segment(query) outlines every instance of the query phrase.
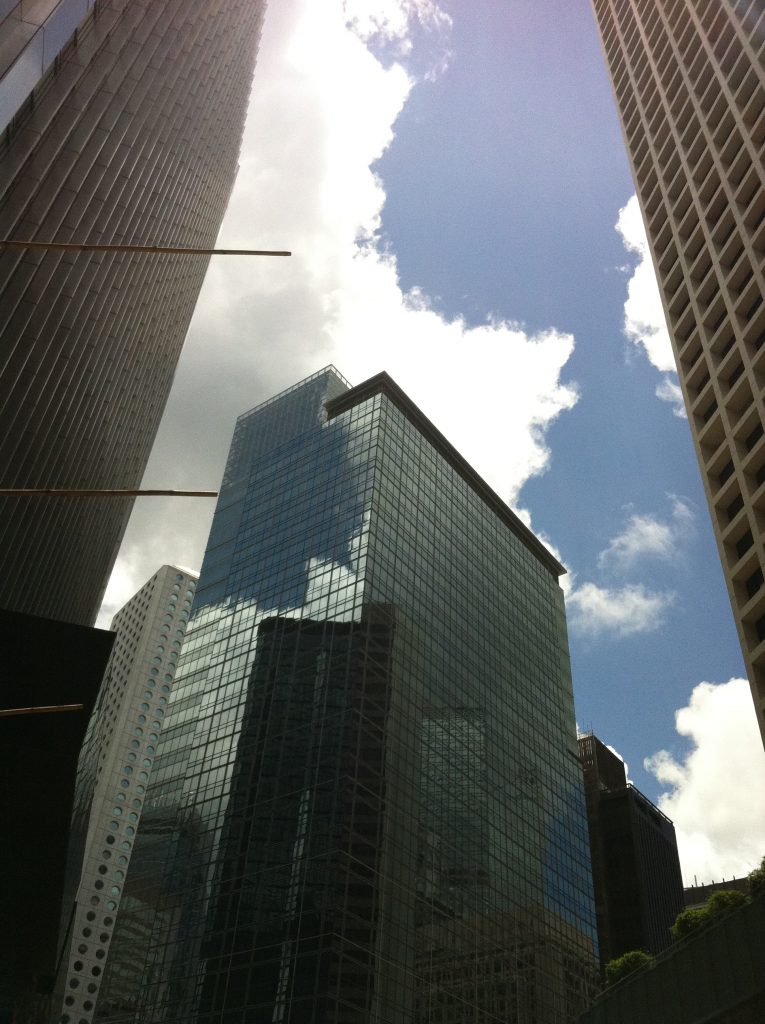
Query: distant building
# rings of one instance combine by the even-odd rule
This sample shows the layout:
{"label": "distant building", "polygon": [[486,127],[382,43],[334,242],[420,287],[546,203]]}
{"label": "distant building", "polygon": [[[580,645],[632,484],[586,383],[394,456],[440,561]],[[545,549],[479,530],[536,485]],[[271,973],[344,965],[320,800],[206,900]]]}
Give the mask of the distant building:
{"label": "distant building", "polygon": [[765,743],[765,406],[762,395],[765,366],[765,60],[763,53],[765,11],[762,0],[592,0],[659,284],[691,430],[762,736]]}
{"label": "distant building", "polygon": [[77,760],[91,712],[96,701],[114,638],[111,632],[0,610],[0,710],[36,709],[31,713],[0,717],[0,1021],[4,1024],[49,1024],[58,946],[58,922],[64,896],[68,837],[74,797]]}
{"label": "distant building", "polygon": [[196,585],[197,574],[166,564],[115,615],[110,626],[116,635],[112,654],[79,758],[75,804],[70,836],[67,895],[62,917],[62,948],[57,991],[61,1023],[90,1021],[110,947],[104,932],[93,924],[102,913],[113,919],[131,859],[133,841],[142,817],[145,795]]}
{"label": "distant building", "polygon": [[[208,248],[214,246],[237,171],[241,138],[266,0],[1,0],[0,15],[0,238],[53,243],[124,243]],[[208,263],[207,257],[5,249],[0,258],[0,487],[14,488],[132,489],[140,486]],[[133,498],[41,498],[0,496],[0,607],[89,626],[94,622],[132,507]]]}
{"label": "distant building", "polygon": [[671,821],[627,781],[624,762],[593,734],[579,737],[579,750],[584,774],[601,963],[605,963],[625,952],[638,949],[656,954],[671,943],[670,927],[684,907],[682,879],[674,829]]}
{"label": "distant building", "polygon": [[765,1017],[765,896],[759,896],[677,942],[656,957],[649,966],[636,972],[605,991],[580,1018],[580,1024],[726,1024],[762,1024]]}
{"label": "distant building", "polygon": [[582,779],[577,753],[560,565],[386,373],[353,388],[329,367],[238,418],[138,841],[113,941],[121,953],[109,961],[96,1019],[147,1024],[212,1024],[228,1020],[261,1024],[369,1024],[373,1021],[418,1024],[511,1021],[521,1024],[573,1024],[597,987],[595,924]]}
{"label": "distant building", "polygon": [[704,884],[696,885],[684,889],[684,901],[686,909],[696,909],[704,906],[711,895],[719,891],[737,891],[749,895],[751,888],[749,878],[745,877]]}

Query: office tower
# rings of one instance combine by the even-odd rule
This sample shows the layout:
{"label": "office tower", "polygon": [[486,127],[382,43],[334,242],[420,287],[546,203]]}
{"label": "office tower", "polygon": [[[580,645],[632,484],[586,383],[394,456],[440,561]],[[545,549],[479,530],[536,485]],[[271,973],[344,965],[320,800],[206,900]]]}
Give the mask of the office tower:
{"label": "office tower", "polygon": [[657,807],[627,781],[624,762],[596,737],[588,733],[578,739],[585,787],[600,954],[602,965],[626,952],[640,949],[657,954],[671,943],[670,928],[678,914],[684,909],[683,885],[673,824]]}
{"label": "office tower", "polygon": [[56,971],[58,927],[67,862],[67,840],[74,796],[77,759],[115,637],[111,632],[0,610],[0,709],[28,712],[0,716],[0,1020],[21,1024],[49,1024],[53,984]]}
{"label": "office tower", "polygon": [[354,389],[329,367],[238,419],[124,898],[97,1013],[98,1020],[351,1024],[512,1019],[522,1024],[573,1021],[588,1002],[595,979],[595,927],[582,781],[577,753],[563,603],[557,580],[561,566],[386,374],[381,374]]}
{"label": "office tower", "polygon": [[765,407],[762,394],[765,360],[765,172],[761,151],[765,140],[765,10],[758,0],[592,0],[614,91],[673,346],[690,425],[761,730],[765,742]]}
{"label": "office tower", "polygon": [[[34,3],[0,3],[0,122],[0,237],[47,242],[126,243],[213,247],[237,170],[237,159],[265,0],[40,0]],[[188,324],[206,271],[207,260],[196,256],[119,254],[3,250],[0,254],[0,482],[4,488],[138,488],[164,407]],[[81,624],[93,623],[132,505],[131,498],[0,498],[0,607]]]}
{"label": "office tower", "polygon": [[59,1006],[75,1020],[90,1022],[109,948],[102,932],[92,926],[98,909],[113,916],[130,862],[130,847],[122,848],[124,840],[134,835],[141,821],[144,798],[195,590],[197,574],[173,565],[163,565],[114,617],[110,626],[115,634],[114,647],[80,753],[68,858],[68,883],[61,923],[61,953],[57,993]]}

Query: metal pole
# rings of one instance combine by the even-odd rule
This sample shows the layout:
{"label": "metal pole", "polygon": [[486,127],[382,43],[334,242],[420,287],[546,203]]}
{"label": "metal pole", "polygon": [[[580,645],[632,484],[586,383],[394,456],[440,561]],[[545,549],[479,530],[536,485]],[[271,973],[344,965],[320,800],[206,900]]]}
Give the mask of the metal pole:
{"label": "metal pole", "polygon": [[128,497],[159,496],[217,498],[218,491],[149,489],[78,489],[64,488],[60,489],[50,488],[0,488],[0,496],[19,497],[23,496],[36,497]]}
{"label": "metal pole", "polygon": [[292,256],[291,251],[235,249],[216,249],[191,247],[121,244],[62,243],[57,242],[25,241],[14,239],[1,239],[0,249],[18,250],[37,249],[57,251],[96,252],[128,252],[148,254],[162,254],[251,256]]}

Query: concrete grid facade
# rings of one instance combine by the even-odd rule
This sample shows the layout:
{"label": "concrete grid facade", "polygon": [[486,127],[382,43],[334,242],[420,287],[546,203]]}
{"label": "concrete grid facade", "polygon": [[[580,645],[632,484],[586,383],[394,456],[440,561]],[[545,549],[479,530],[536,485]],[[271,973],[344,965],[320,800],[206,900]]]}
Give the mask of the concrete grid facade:
{"label": "concrete grid facade", "polygon": [[765,362],[765,9],[760,0],[592,0],[608,65],[672,341],[686,407],[761,731],[765,740]]}
{"label": "concrete grid facade", "polygon": [[[0,52],[9,67],[0,67],[0,110],[16,109],[0,139],[0,237],[27,240],[213,247],[236,174],[239,149],[265,0],[98,0],[65,43],[56,39],[54,56],[20,109],[14,69],[25,61],[39,36],[53,35],[48,20],[39,26],[19,22],[19,7],[0,7],[0,32],[11,43],[21,31],[35,32],[31,39]],[[0,252],[0,393],[0,483],[5,487],[134,488],[139,485],[171,385],[175,368],[208,263],[199,257],[28,251]],[[93,622],[132,507],[132,500],[0,498],[0,607],[86,625]],[[56,8],[50,19],[73,8],[69,2]]]}
{"label": "concrete grid facade", "polygon": [[69,851],[69,892],[62,913],[62,951],[56,1019],[65,1024],[75,1021],[86,1024],[91,1020],[109,950],[116,908],[131,858],[132,843],[141,818],[146,791],[196,587],[197,574],[170,564],[160,568],[114,617],[110,626],[116,635],[112,653],[80,755]]}

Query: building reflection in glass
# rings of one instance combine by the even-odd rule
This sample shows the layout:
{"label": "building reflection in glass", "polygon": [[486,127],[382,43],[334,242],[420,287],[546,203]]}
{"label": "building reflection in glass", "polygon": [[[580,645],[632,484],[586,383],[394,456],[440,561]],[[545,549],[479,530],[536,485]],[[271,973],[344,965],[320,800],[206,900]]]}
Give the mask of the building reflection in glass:
{"label": "building reflection in glass", "polygon": [[[330,368],[239,419],[148,795],[153,806],[170,820],[158,888],[144,871],[128,878],[126,900],[150,910],[142,920],[141,981],[120,1001],[105,980],[100,1019],[176,1024],[427,1024],[470,1021],[528,1024],[571,1024],[587,1003],[595,978],[594,910],[558,564],[385,374],[352,389]],[[193,821],[193,842],[178,841]]]}

